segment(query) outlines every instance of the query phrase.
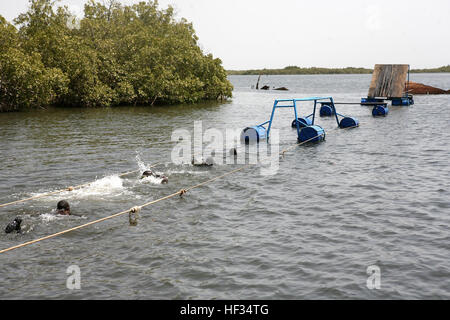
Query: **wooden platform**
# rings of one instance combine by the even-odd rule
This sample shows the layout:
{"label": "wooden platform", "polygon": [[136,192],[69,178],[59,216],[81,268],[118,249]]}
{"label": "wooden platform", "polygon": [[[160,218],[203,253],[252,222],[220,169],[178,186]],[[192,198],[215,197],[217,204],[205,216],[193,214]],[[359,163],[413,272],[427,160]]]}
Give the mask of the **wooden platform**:
{"label": "wooden platform", "polygon": [[400,98],[404,96],[405,90],[405,85],[407,78],[409,67],[409,65],[399,65],[401,64],[392,65],[376,64],[374,70],[371,83],[369,88],[368,97],[373,98],[377,97]]}

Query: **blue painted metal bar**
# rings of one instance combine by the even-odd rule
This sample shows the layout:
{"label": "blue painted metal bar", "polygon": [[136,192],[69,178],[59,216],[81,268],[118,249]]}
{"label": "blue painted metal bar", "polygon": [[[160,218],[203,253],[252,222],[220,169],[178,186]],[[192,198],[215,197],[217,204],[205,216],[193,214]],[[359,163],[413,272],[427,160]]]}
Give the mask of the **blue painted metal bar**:
{"label": "blue painted metal bar", "polygon": [[302,101],[306,101],[323,100],[328,100],[333,98],[329,96],[330,97],[312,97],[308,98],[292,99],[282,99],[276,100],[279,102],[285,102]]}
{"label": "blue painted metal bar", "polygon": [[[270,134],[271,129],[274,117],[275,111],[278,108],[294,108],[294,113],[295,119],[298,120],[297,103],[298,102],[310,101],[314,101],[314,108],[313,113],[304,118],[308,118],[312,117],[312,124],[314,127],[315,121],[318,101],[326,101],[330,105],[334,112],[335,117],[338,127],[340,127],[338,115],[340,117],[347,118],[344,115],[337,113],[335,105],[332,96],[329,97],[316,97],[293,99],[283,99],[275,100],[274,103],[271,115],[270,120],[265,122],[258,126],[262,126],[268,123],[267,136],[267,141],[269,140]],[[300,122],[296,120],[296,126],[298,137],[300,137]],[[279,103],[289,102],[293,104],[284,105]],[[324,102],[319,102],[322,104]]]}
{"label": "blue painted metal bar", "polygon": [[336,120],[338,126],[339,128],[339,121],[336,109],[334,103],[332,96],[331,98],[330,96],[330,100],[331,106],[334,112]]}
{"label": "blue painted metal bar", "polygon": [[316,103],[314,104],[313,115],[312,113],[313,117],[312,120],[312,124],[313,126],[315,122],[316,108]]}
{"label": "blue painted metal bar", "polygon": [[267,121],[263,123],[258,125],[259,126],[263,126],[270,122],[271,121]]}
{"label": "blue painted metal bar", "polygon": [[272,110],[271,117],[269,121],[268,131],[267,132],[267,141],[269,140],[270,132],[271,128],[274,115],[275,109],[277,108],[278,100],[276,100],[275,99],[273,108]]}
{"label": "blue painted metal bar", "polygon": [[[314,114],[315,116],[317,105],[317,100],[314,100]],[[314,125],[314,120],[315,120],[313,117],[312,125]]]}
{"label": "blue painted metal bar", "polygon": [[[294,109],[295,119],[297,120],[298,118],[297,110],[296,105],[296,101],[294,100],[293,106],[294,104]],[[300,121],[296,121],[296,125],[297,129],[298,137],[300,136],[300,126],[299,122]]]}

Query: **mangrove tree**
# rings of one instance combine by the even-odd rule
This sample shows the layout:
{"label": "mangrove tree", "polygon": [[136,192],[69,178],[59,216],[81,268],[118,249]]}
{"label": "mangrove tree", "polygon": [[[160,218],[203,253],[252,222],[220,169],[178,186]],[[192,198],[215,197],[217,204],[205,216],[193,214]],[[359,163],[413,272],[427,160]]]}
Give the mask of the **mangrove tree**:
{"label": "mangrove tree", "polygon": [[156,104],[193,103],[197,101],[231,97],[232,87],[220,60],[202,52],[192,24],[183,19],[175,19],[173,8],[160,9],[157,1],[149,1],[131,5],[123,5],[117,1],[110,0],[105,3],[91,0],[84,5],[84,17],[78,18],[70,13],[67,7],[57,7],[53,0],[31,0],[28,11],[19,15],[11,24],[0,16],[0,111],[17,110],[23,108],[33,108],[54,105],[85,106],[112,106],[122,104],[138,104],[151,105]]}

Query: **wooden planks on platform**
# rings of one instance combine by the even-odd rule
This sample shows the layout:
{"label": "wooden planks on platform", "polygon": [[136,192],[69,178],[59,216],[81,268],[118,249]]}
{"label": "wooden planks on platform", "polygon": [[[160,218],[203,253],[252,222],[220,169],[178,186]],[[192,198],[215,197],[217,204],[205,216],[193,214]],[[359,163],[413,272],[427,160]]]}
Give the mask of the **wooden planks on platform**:
{"label": "wooden planks on platform", "polygon": [[376,64],[374,70],[371,83],[369,89],[368,97],[373,98],[378,97],[395,98],[399,98],[403,96],[405,91],[405,84],[409,68],[409,65],[397,64],[388,65],[382,64]]}

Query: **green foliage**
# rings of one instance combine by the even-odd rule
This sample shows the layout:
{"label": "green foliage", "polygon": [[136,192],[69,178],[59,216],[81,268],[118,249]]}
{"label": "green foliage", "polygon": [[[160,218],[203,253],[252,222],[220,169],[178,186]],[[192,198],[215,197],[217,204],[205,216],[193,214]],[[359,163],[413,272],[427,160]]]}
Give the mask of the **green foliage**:
{"label": "green foliage", "polygon": [[16,110],[20,107],[28,108],[35,107],[40,107],[52,104],[56,102],[58,97],[67,93],[68,78],[58,69],[52,68],[45,68],[38,53],[27,55],[17,49],[10,48],[5,51],[0,53],[0,111],[5,111]]}
{"label": "green foliage", "polygon": [[315,67],[307,68],[302,68],[295,66],[288,66],[283,69],[266,69],[254,70],[232,71],[228,71],[228,74],[235,75],[258,75],[262,74],[267,75],[297,75],[295,74],[303,75],[326,74],[369,74],[373,72],[373,69],[357,68],[350,67],[344,68],[319,68]]}
{"label": "green foliage", "polygon": [[411,70],[411,73],[450,73],[450,65],[446,65],[448,66],[443,66],[438,68],[426,69],[417,69]]}
{"label": "green foliage", "polygon": [[[0,66],[0,106],[3,110],[42,106],[53,104],[92,106],[111,106],[120,104],[193,103],[201,100],[231,97],[232,89],[221,61],[203,53],[197,43],[198,39],[191,24],[184,19],[176,20],[172,7],[160,11],[156,0],[125,6],[114,0],[99,2],[91,0],[84,6],[84,18],[77,22],[65,7],[55,9],[54,0],[30,0],[30,9],[16,18],[14,22],[17,29],[0,16],[0,43],[1,47]],[[28,79],[22,75],[31,74]]]}
{"label": "green foliage", "polygon": [[[343,68],[319,68],[315,67],[309,68],[302,68],[295,66],[288,66],[283,69],[268,69],[246,70],[231,70],[227,71],[228,74],[233,75],[262,75],[260,74],[269,75],[303,75],[326,74],[371,74],[373,71],[373,69],[360,68],[349,67]],[[414,73],[431,73],[450,72],[450,65],[438,68],[428,69],[413,69],[409,72]]]}
{"label": "green foliage", "polygon": [[18,37],[16,28],[13,25],[9,24],[0,14],[0,51],[3,52],[9,48],[16,45],[17,43],[17,39]]}

